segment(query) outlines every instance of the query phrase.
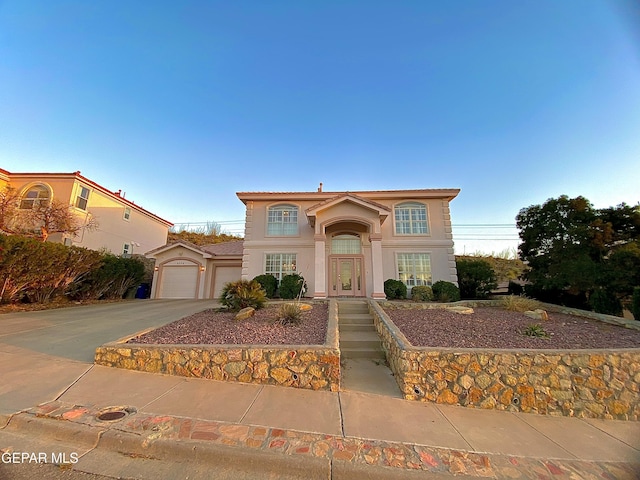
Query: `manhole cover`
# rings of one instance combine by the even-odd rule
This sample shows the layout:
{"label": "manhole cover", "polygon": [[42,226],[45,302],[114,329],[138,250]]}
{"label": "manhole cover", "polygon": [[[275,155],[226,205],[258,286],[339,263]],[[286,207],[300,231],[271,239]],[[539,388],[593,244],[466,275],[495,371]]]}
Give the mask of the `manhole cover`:
{"label": "manhole cover", "polygon": [[116,421],[121,419],[130,414],[136,413],[136,409],[132,407],[110,407],[104,409],[96,415],[96,418],[101,421]]}

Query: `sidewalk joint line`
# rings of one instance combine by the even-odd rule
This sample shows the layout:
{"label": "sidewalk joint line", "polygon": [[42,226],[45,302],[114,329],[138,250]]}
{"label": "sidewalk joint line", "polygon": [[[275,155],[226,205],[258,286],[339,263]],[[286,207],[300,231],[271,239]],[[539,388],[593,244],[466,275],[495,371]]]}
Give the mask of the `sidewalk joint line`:
{"label": "sidewalk joint line", "polygon": [[139,410],[144,410],[147,406],[167,395],[175,389],[176,389],[178,385],[185,383],[186,383],[187,379],[188,378],[184,378],[184,379],[177,381],[176,384],[155,398],[139,408]]}
{"label": "sidewalk joint line", "polygon": [[[450,425],[454,430],[463,440],[468,446],[470,451],[477,451],[477,449],[471,445],[471,444],[462,433],[458,429],[455,425],[439,407],[437,403],[434,403],[435,408],[438,412]],[[466,407],[462,407],[460,408],[464,408]]]}
{"label": "sidewalk joint line", "polygon": [[53,401],[58,401],[65,394],[75,385],[86,375],[94,368],[95,364],[91,364],[90,367],[75,380],[68,386],[56,397],[55,397]]}
{"label": "sidewalk joint line", "polygon": [[264,389],[264,385],[260,385],[260,387],[254,398],[241,417],[237,423],[242,423],[244,419],[247,415],[257,400],[258,397],[263,390]]}
{"label": "sidewalk joint line", "polygon": [[339,406],[340,420],[342,437],[344,438],[345,437],[344,420],[343,410],[341,400],[341,392],[338,392],[338,400]]}
{"label": "sidewalk joint line", "polygon": [[509,412],[513,416],[518,419],[526,425],[550,441],[572,458],[566,460],[576,460],[581,459],[576,455],[575,455],[562,446],[562,445],[544,433],[539,430],[533,425],[526,421],[525,417],[522,415],[529,415],[526,413],[522,413],[518,415],[514,412]]}

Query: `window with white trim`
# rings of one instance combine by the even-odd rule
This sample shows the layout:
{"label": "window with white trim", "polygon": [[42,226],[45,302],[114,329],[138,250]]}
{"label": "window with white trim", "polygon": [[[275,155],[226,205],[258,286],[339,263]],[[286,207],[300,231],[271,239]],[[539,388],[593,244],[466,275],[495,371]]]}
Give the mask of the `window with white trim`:
{"label": "window with white trim", "polygon": [[334,235],[331,240],[331,254],[361,254],[361,241],[359,236],[350,234]]}
{"label": "window with white trim", "polygon": [[124,208],[123,219],[129,221],[130,220],[131,214],[131,209],[130,207],[126,207]]}
{"label": "window with white trim", "polygon": [[26,192],[22,197],[20,202],[19,209],[32,209],[38,206],[43,205],[48,205],[50,201],[51,195],[49,188],[44,185],[35,185],[30,188]]}
{"label": "window with white trim", "polygon": [[123,257],[127,257],[131,256],[132,250],[132,245],[129,243],[125,243],[123,246],[123,250],[122,255]]}
{"label": "window with white trim", "polygon": [[424,285],[431,286],[432,280],[430,258],[430,254],[426,253],[397,253],[398,279],[404,283],[409,288],[416,286]]}
{"label": "window with white trim", "polygon": [[298,234],[298,207],[291,205],[276,205],[268,209],[267,224],[267,235],[274,236],[292,236]]}
{"label": "window with white trim", "polygon": [[273,253],[271,254],[266,254],[265,261],[265,274],[270,274],[277,278],[280,282],[285,275],[296,273],[296,253]]}
{"label": "window with white trim", "polygon": [[88,202],[90,191],[87,187],[80,186],[80,190],[78,195],[76,199],[76,205],[75,203],[76,208],[83,210],[86,210]]}
{"label": "window with white trim", "polygon": [[410,202],[401,204],[395,207],[395,233],[401,235],[412,235],[429,234],[426,204]]}

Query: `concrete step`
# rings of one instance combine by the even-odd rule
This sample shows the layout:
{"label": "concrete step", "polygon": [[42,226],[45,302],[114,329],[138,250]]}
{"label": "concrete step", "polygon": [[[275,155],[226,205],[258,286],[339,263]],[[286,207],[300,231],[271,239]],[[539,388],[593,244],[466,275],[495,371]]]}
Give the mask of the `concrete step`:
{"label": "concrete step", "polygon": [[351,324],[339,323],[339,330],[341,334],[344,332],[377,332],[373,324]]}
{"label": "concrete step", "polygon": [[341,356],[347,359],[363,358],[380,359],[385,359],[385,355],[383,350],[375,350],[367,348],[341,348]]}
{"label": "concrete step", "polygon": [[339,314],[338,319],[339,324],[369,324],[373,325],[373,317],[368,313],[366,314]]}
{"label": "concrete step", "polygon": [[369,313],[369,308],[367,303],[363,302],[338,302],[338,308],[339,314],[350,313]]}

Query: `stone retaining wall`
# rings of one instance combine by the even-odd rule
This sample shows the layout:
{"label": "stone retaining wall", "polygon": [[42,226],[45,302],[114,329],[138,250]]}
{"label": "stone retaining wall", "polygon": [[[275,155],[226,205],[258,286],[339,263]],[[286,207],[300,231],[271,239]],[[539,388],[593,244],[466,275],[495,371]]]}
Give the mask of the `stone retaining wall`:
{"label": "stone retaining wall", "polygon": [[128,339],[103,345],[96,349],[95,358],[96,364],[133,370],[230,381],[288,386],[317,390],[325,390],[338,391],[340,386],[340,362],[337,315],[338,311],[337,302],[331,301],[329,305],[329,320],[325,344],[320,346],[258,345],[157,345],[125,343]]}
{"label": "stone retaining wall", "polygon": [[[377,302],[370,301],[370,308],[389,363],[405,399],[425,401],[481,408],[578,417],[640,420],[640,349],[596,350],[527,350],[461,349],[413,347]],[[410,308],[406,302],[402,308]],[[417,303],[417,308],[426,308]]]}

